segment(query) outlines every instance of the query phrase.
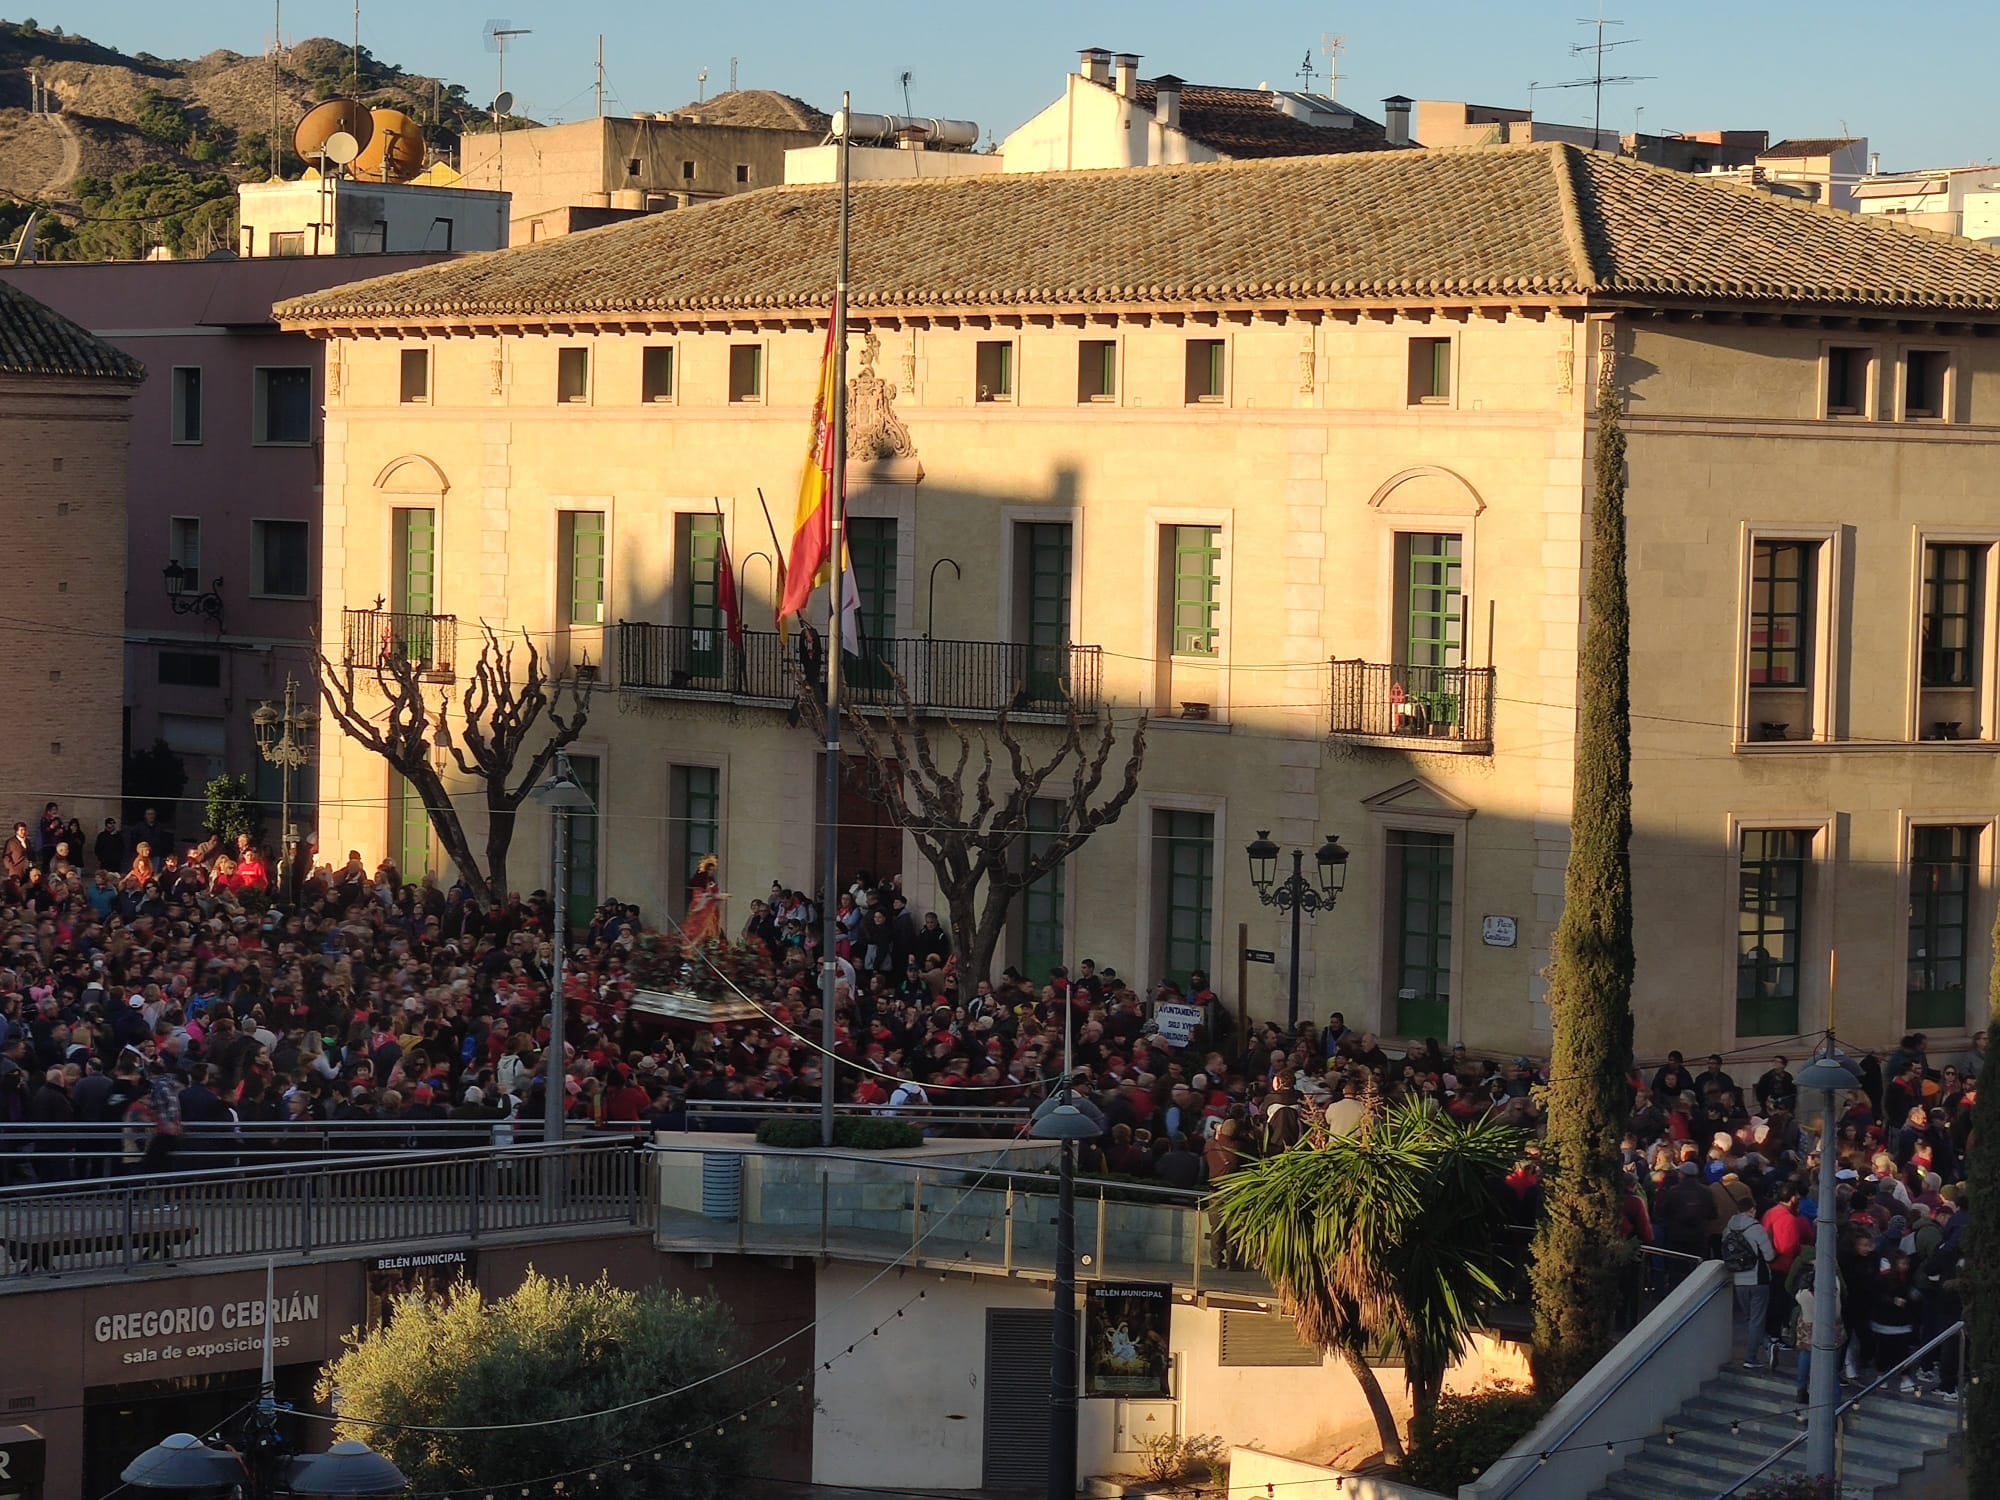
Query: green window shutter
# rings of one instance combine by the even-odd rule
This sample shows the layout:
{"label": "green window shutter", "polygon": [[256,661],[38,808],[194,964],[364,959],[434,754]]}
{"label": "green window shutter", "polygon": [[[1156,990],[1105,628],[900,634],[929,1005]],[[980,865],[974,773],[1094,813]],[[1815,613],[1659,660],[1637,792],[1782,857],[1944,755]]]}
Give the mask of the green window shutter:
{"label": "green window shutter", "polygon": [[604,512],[566,512],[567,545],[568,623],[573,626],[597,626],[605,622],[606,533]]}
{"label": "green window shutter", "polygon": [[1799,945],[1803,922],[1805,864],[1810,833],[1799,830],[1745,830],[1741,837],[1739,865],[1739,933],[1737,1033],[1744,1036],[1788,1036],[1798,1031],[1800,954]]}
{"label": "green window shutter", "polygon": [[1220,528],[1209,526],[1175,526],[1173,532],[1172,655],[1209,658],[1218,654],[1218,617],[1220,588]]}
{"label": "green window shutter", "polygon": [[435,612],[435,512],[429,509],[404,508],[395,511],[395,598],[392,605],[394,612],[427,615]]}
{"label": "green window shutter", "polygon": [[[1060,864],[1023,890],[1021,968],[1033,983],[1040,983],[1054,967],[1064,962],[1065,940],[1064,920],[1066,864]],[[1063,804],[1052,799],[1037,798],[1030,801],[1027,810],[1028,831],[1024,840],[1024,854],[1031,860],[1046,851],[1061,830]]]}
{"label": "green window shutter", "polygon": [[1451,988],[1452,902],[1454,847],[1451,835],[1399,830],[1390,834],[1392,862],[1400,874],[1395,884],[1397,933],[1395,963],[1397,1033],[1403,1037],[1444,1036],[1449,1028]]}
{"label": "green window shutter", "polygon": [[575,812],[563,814],[568,823],[567,856],[565,873],[567,918],[571,931],[587,929],[600,901],[598,881],[600,832],[603,809],[601,801],[602,769],[598,756],[571,752],[567,758],[577,784],[588,794],[597,811],[592,813]]}
{"label": "green window shutter", "polygon": [[860,601],[860,624],[864,654],[872,655],[885,651],[896,634],[897,524],[892,518],[849,518],[845,534]]}
{"label": "green window shutter", "polygon": [[1453,668],[1463,665],[1463,537],[1452,534],[1407,534],[1399,540],[1404,559],[1406,666]]}
{"label": "green window shutter", "polygon": [[1957,1029],[1965,1024],[1971,900],[1976,887],[1976,859],[1981,828],[1965,826],[1921,826],[1913,829],[1910,865],[1907,1001],[1907,1025],[1913,1029]]}
{"label": "green window shutter", "polygon": [[429,815],[418,792],[405,777],[391,770],[389,844],[399,872],[405,882],[417,882],[429,867],[430,831]]}
{"label": "green window shutter", "polygon": [[1071,621],[1071,580],[1073,529],[1069,523],[1030,523],[1025,526],[1027,589],[1028,694],[1032,700],[1051,701],[1063,697],[1069,688],[1069,652]]}
{"label": "green window shutter", "polygon": [[1162,810],[1155,815],[1164,877],[1164,958],[1167,976],[1184,985],[1193,970],[1210,971],[1210,935],[1214,897],[1214,818],[1210,813]]}
{"label": "green window shutter", "polygon": [[687,560],[686,623],[691,632],[690,669],[696,677],[708,678],[722,675],[725,633],[720,601],[720,562],[723,543],[722,518],[712,514],[697,514],[686,516],[685,555]]}
{"label": "green window shutter", "polygon": [[716,767],[688,766],[679,768],[678,783],[681,804],[675,810],[682,827],[683,865],[681,876],[683,883],[693,878],[703,856],[720,852],[720,772]]}

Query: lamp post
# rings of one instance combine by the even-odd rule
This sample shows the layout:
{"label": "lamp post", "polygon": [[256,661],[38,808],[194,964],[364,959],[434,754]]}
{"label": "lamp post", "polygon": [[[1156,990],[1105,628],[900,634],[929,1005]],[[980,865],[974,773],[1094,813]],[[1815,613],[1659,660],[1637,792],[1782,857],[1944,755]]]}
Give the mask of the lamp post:
{"label": "lamp post", "polygon": [[1292,850],[1292,873],[1282,881],[1275,880],[1280,848],[1269,838],[1269,830],[1259,830],[1256,840],[1247,847],[1252,882],[1261,903],[1291,914],[1291,939],[1288,1002],[1288,1026],[1296,1032],[1299,1020],[1302,917],[1333,908],[1344,885],[1349,854],[1334,835],[1329,835],[1314,855],[1318,886],[1309,883],[1303,873],[1304,850]]}
{"label": "lamp post", "polygon": [[279,768],[281,784],[281,889],[288,905],[296,900],[296,888],[293,876],[297,838],[291,815],[293,774],[310,763],[312,737],[316,730],[318,716],[311,707],[298,704],[295,679],[287,673],[282,711],[263,700],[253,714],[252,723],[260,752],[268,762]]}
{"label": "lamp post", "polygon": [[1837,1050],[1831,1031],[1821,1052],[1797,1075],[1797,1087],[1823,1094],[1813,1290],[1813,1329],[1809,1378],[1806,1457],[1808,1475],[1834,1475],[1836,1464],[1836,1421],[1840,1354],[1836,1331],[1839,1295],[1836,1193],[1836,1096],[1860,1087],[1859,1075],[1852,1062]]}
{"label": "lamp post", "polygon": [[1079,1338],[1075,1254],[1074,1184],[1077,1141],[1099,1138],[1106,1129],[1103,1116],[1088,1101],[1078,1102],[1071,1097],[1072,1074],[1066,1070],[1063,1089],[1035,1110],[1029,1133],[1031,1139],[1059,1141],[1060,1153],[1054,1296],[1055,1323],[1052,1350],[1047,1500],[1074,1500],[1077,1488]]}
{"label": "lamp post", "polygon": [[[564,1041],[564,1006],[563,983],[567,920],[567,865],[570,815],[596,812],[592,799],[575,778],[566,756],[558,752],[550,778],[529,794],[535,801],[550,810],[553,816],[554,878],[553,958],[549,1057],[544,1066],[544,1144],[554,1144],[563,1138],[566,1061]],[[552,1192],[557,1182],[555,1164],[549,1161],[544,1174],[545,1192]]]}

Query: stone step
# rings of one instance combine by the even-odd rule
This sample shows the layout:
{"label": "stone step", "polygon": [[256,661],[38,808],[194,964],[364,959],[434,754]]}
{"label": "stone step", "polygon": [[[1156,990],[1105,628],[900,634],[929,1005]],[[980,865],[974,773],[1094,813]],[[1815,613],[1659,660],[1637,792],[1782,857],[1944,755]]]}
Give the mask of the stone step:
{"label": "stone step", "polygon": [[[1699,1429],[1676,1433],[1675,1443],[1668,1445],[1663,1436],[1650,1437],[1640,1452],[1648,1454],[1687,1456],[1688,1460],[1723,1462],[1731,1476],[1748,1471],[1789,1440],[1802,1434],[1802,1428],[1774,1436],[1769,1440],[1753,1439],[1747,1426],[1741,1438]],[[1877,1488],[1893,1485],[1903,1471],[1920,1465],[1925,1454],[1906,1442],[1899,1447],[1849,1440],[1845,1452],[1845,1468],[1851,1482]]]}

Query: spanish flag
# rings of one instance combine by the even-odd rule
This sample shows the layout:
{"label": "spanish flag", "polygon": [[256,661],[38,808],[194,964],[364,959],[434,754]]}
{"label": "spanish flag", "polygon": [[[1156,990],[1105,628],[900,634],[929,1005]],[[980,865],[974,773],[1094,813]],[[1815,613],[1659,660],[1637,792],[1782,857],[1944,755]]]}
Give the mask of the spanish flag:
{"label": "spanish flag", "polygon": [[832,507],[840,499],[833,494],[834,451],[838,384],[833,322],[830,317],[813,417],[812,429],[801,482],[779,616],[782,622],[804,611],[814,589],[830,578]]}

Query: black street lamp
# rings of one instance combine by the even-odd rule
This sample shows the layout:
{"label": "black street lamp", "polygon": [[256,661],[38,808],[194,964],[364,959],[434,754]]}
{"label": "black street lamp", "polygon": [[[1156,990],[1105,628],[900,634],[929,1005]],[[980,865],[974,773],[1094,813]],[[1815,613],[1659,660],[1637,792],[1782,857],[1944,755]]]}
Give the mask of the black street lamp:
{"label": "black street lamp", "polygon": [[218,576],[207,591],[201,591],[198,571],[194,568],[182,565],[177,559],[168,561],[163,570],[165,589],[171,608],[175,614],[196,614],[213,623],[219,632],[222,627],[223,603],[221,596],[223,580]]}
{"label": "black street lamp", "polygon": [[1287,1024],[1296,1032],[1299,1016],[1302,917],[1332,909],[1344,885],[1349,854],[1334,835],[1329,835],[1314,855],[1318,885],[1310,884],[1303,873],[1304,850],[1292,850],[1292,873],[1280,882],[1275,877],[1280,851],[1267,830],[1259,830],[1256,840],[1246,847],[1252,882],[1261,903],[1291,914],[1291,943]]}
{"label": "black street lamp", "polygon": [[1059,1141],[1060,1155],[1054,1296],[1055,1323],[1052,1352],[1047,1500],[1075,1500],[1078,1480],[1078,1399],[1079,1339],[1076,1272],[1074,1189],[1077,1142],[1101,1137],[1107,1129],[1104,1117],[1089,1100],[1076,1101],[1071,1095],[1072,1074],[1066,1071],[1063,1089],[1035,1110],[1029,1132],[1031,1139]]}

